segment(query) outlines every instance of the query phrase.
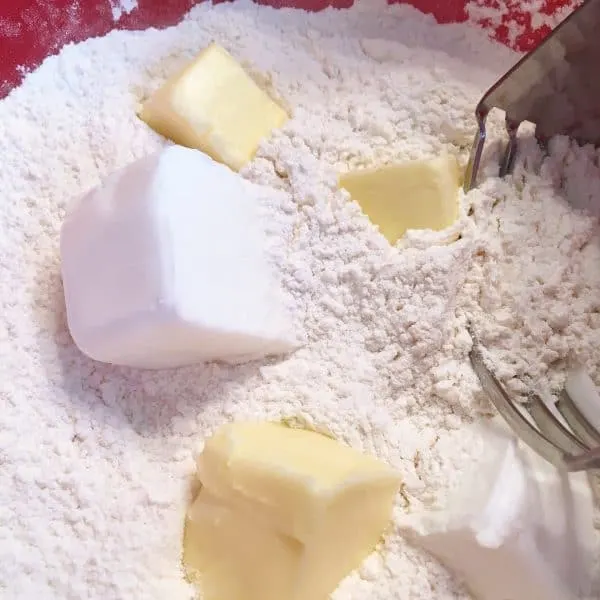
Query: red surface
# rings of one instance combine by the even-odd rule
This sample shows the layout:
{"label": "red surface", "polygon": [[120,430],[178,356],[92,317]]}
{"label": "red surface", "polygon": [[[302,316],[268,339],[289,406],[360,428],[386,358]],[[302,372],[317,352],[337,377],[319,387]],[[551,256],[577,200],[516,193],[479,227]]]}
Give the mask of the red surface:
{"label": "red surface", "polygon": [[[151,26],[162,27],[176,24],[197,0],[138,0],[138,7],[128,15],[124,15],[115,25],[109,0],[0,0],[0,99],[21,81],[24,73],[38,66],[45,57],[58,51],[65,43],[81,41],[90,37],[104,35],[113,28],[128,29],[143,29]],[[517,36],[515,46],[521,50],[530,50],[550,32],[547,26],[532,30],[530,13],[523,9],[531,0],[477,0],[477,4],[500,8],[507,13],[502,17],[502,25],[494,29],[489,22],[481,21],[480,25],[489,29],[492,37],[509,44],[511,27],[517,25],[522,34]],[[427,13],[433,14],[440,23],[466,21],[465,0],[389,0],[408,3]],[[352,4],[354,0],[256,0],[261,3],[278,7],[289,6],[311,10],[320,10],[327,7],[346,8]],[[541,13],[552,14],[560,7],[577,5],[580,0],[545,0]]]}

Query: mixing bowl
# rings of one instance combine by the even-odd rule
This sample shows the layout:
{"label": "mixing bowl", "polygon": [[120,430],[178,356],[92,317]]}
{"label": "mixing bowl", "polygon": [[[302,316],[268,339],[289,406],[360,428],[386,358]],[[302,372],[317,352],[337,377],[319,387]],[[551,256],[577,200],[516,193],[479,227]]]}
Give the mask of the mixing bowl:
{"label": "mixing bowl", "polygon": [[[243,0],[244,18],[230,26],[231,11],[200,6],[191,27],[177,29],[163,47],[155,43],[169,31],[113,36],[65,52],[2,102],[4,234],[0,278],[14,286],[2,306],[8,325],[0,328],[0,357],[5,371],[0,397],[10,396],[9,416],[0,420],[0,501],[22,543],[6,546],[0,574],[20,598],[184,598],[187,588],[179,568],[182,520],[188,500],[187,479],[194,471],[192,450],[219,420],[256,418],[313,424],[406,470],[407,492],[399,501],[428,508],[464,475],[483,444],[478,432],[467,433],[468,420],[486,410],[474,374],[468,372],[463,316],[468,309],[490,331],[482,343],[504,336],[498,359],[515,392],[522,370],[551,385],[562,376],[555,357],[566,358],[570,344],[587,357],[598,347],[600,279],[586,265],[599,263],[600,248],[590,243],[598,223],[567,208],[553,179],[531,175],[517,186],[492,177],[464,202],[465,221],[441,237],[413,235],[403,252],[394,252],[336,186],[335,171],[363,166],[372,156],[378,160],[420,158],[447,148],[466,154],[471,140],[477,96],[516,56],[505,48],[486,43],[477,26],[504,44],[525,52],[539,42],[576,4],[568,0],[404,0],[429,15],[428,22],[412,9],[382,12],[385,0],[361,0],[361,10],[349,11],[352,0],[257,0],[327,13],[310,20],[298,11],[256,10]],[[314,346],[296,361],[229,367],[219,365],[162,375],[94,363],[75,347],[67,331],[58,237],[69,203],[113,172],[165,145],[134,115],[139,99],[175,67],[170,58],[180,61],[221,31],[242,38],[238,54],[250,62],[265,58],[260,71],[269,74],[269,56],[277,56],[273,73],[283,81],[281,96],[294,93],[299,118],[290,120],[291,130],[253,164],[255,183],[265,184],[265,217],[272,232],[274,258],[283,262],[291,296],[298,291],[298,313]],[[118,29],[133,30],[174,25],[194,5],[194,0],[4,0],[0,9],[0,97],[8,95],[27,73],[64,46]],[[454,598],[455,585],[403,539],[397,530],[387,561],[369,562],[363,574],[379,599],[397,593],[409,598]],[[598,197],[600,178],[596,156],[584,155],[559,170],[583,197]],[[307,46],[295,62],[285,20],[297,21]],[[352,60],[365,39],[373,60]],[[426,43],[402,46],[420,26]],[[469,22],[475,36],[460,26],[436,27],[435,22]],[[201,193],[217,206],[211,179]],[[530,143],[526,155],[541,163],[539,147]],[[514,365],[513,347],[521,347],[528,353]],[[371,38],[362,26],[372,16],[376,24]],[[589,187],[574,186],[592,170]],[[386,124],[408,124],[389,134]],[[554,168],[562,156],[554,156],[545,166]],[[275,35],[265,26],[275,17]],[[338,28],[337,45],[327,43]],[[452,330],[448,345],[442,329]],[[204,28],[214,16],[218,26]],[[121,38],[137,43],[123,47]],[[501,247],[507,261],[497,260]]]}
{"label": "mixing bowl", "polygon": [[[14,0],[3,4],[0,11],[0,98],[6,96],[19,83],[26,72],[38,66],[46,56],[56,53],[65,44],[103,35],[115,28],[136,30],[151,27],[164,27],[177,23],[196,2],[192,0],[50,0],[43,2],[36,0]],[[431,14],[440,22],[446,23],[470,20],[487,29],[494,38],[519,50],[529,50],[548,34],[552,27],[581,1],[579,0],[458,0],[404,0],[423,12]],[[352,0],[259,0],[263,4],[269,4],[278,7],[291,7],[317,11],[329,7],[343,9],[353,4]]]}

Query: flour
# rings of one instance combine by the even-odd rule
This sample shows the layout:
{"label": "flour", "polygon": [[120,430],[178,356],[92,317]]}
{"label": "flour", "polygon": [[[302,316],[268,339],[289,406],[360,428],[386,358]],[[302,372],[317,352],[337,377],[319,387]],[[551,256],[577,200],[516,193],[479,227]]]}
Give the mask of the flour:
{"label": "flour", "polygon": [[138,5],[137,0],[109,0],[114,21],[118,21],[125,14],[130,14]]}
{"label": "flour", "polygon": [[[448,246],[442,236],[413,232],[394,250],[335,185],[338,170],[449,151],[465,162],[474,126],[473,109],[481,94],[518,56],[488,41],[485,34],[464,25],[441,26],[411,8],[368,2],[347,11],[328,10],[314,15],[241,3],[197,6],[175,29],[119,32],[67,48],[48,60],[0,105],[0,188],[3,192],[0,276],[4,288],[0,337],[0,532],[0,589],[4,599],[188,599],[194,594],[180,574],[181,535],[195,453],[206,436],[227,419],[297,419],[329,430],[346,443],[383,458],[401,471],[406,484],[396,510],[417,512],[441,504],[466,467],[484,449],[468,425],[480,415],[492,412],[469,366],[466,320],[471,317],[504,383],[519,393],[524,378],[552,393],[562,384],[569,363],[583,364],[599,384],[600,311],[600,249],[597,218],[571,208],[565,199],[598,206],[600,178],[597,153],[558,140],[548,160],[528,141],[513,178],[496,179],[498,148],[491,143],[484,162],[488,178],[463,200],[462,215],[454,229],[462,239]],[[93,363],[75,349],[67,332],[59,273],[58,233],[67,203],[110,173],[165,143],[134,116],[137,103],[213,39],[272,79],[272,86],[290,105],[294,118],[263,145],[243,175],[275,189],[260,208],[272,241],[269,249],[307,339],[304,348],[282,360],[231,367],[214,364],[165,372],[134,371]],[[384,548],[339,587],[334,600],[375,599],[445,600],[470,597],[445,570],[391,530]],[[490,121],[490,139],[501,135],[500,121]]]}

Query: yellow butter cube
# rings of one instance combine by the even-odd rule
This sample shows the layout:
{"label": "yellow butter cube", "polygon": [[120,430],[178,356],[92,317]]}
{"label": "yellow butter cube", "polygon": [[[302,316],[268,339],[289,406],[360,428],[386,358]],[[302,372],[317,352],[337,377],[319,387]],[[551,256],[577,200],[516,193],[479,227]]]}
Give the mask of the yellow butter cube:
{"label": "yellow butter cube", "polygon": [[184,562],[190,578],[201,586],[202,597],[206,600],[326,600],[342,579],[358,566],[377,544],[390,520],[395,497],[400,485],[399,475],[386,465],[313,431],[293,429],[271,423],[240,423],[224,426],[209,440],[198,460],[198,475],[203,486],[189,511],[184,540]]}
{"label": "yellow butter cube", "polygon": [[139,114],[140,118],[156,131],[180,145],[198,149],[238,171],[252,159],[260,142],[288,119],[288,115],[267,93],[263,91],[225,49],[213,43],[203,50],[194,61],[172,77],[153,95],[144,103]]}
{"label": "yellow butter cube", "polygon": [[460,171],[456,157],[446,155],[434,159],[426,160],[417,160],[370,169],[364,169],[344,174],[339,177],[339,186],[347,190],[364,212],[391,244],[395,244],[400,237],[409,229],[421,229],[442,230],[451,225],[458,217],[459,201]]}

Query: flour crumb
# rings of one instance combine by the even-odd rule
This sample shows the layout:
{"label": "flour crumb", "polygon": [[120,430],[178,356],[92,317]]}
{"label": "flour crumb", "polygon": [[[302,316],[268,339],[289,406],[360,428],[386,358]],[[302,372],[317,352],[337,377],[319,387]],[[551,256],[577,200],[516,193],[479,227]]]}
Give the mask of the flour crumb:
{"label": "flour crumb", "polygon": [[119,21],[124,14],[130,14],[133,10],[137,8],[138,4],[137,0],[109,0],[111,8],[113,19],[115,22]]}
{"label": "flour crumb", "polygon": [[[472,424],[494,413],[468,363],[467,320],[471,318],[501,380],[518,396],[530,385],[555,393],[560,388],[571,363],[582,364],[600,384],[600,240],[594,207],[600,206],[600,155],[557,139],[546,157],[526,138],[512,177],[497,179],[498,152],[486,155],[481,186],[461,199],[461,218],[447,235],[412,231],[393,249],[336,183],[340,170],[452,153],[465,164],[475,125],[473,110],[482,94],[520,55],[489,40],[486,33],[466,24],[443,25],[407,6],[369,0],[346,11],[328,9],[315,14],[239,2],[197,5],[177,27],[139,32],[119,31],[66,48],[49,58],[0,104],[1,189],[0,279],[4,282],[0,336],[0,461],[1,591],[4,598],[186,600],[196,596],[181,574],[181,535],[194,472],[193,454],[222,423],[236,419],[264,419],[306,424],[389,463],[401,472],[404,483],[394,514],[419,513],[441,505],[481,449],[469,432]],[[137,103],[213,40],[263,76],[292,109],[293,118],[264,143],[242,176],[274,191],[263,195],[259,208],[269,236],[269,252],[285,291],[285,300],[307,334],[302,347],[290,357],[235,366],[210,364],[164,372],[130,370],[92,362],[75,348],[67,331],[60,277],[58,235],[67,205],[113,171],[160,148],[166,142],[136,118]],[[334,600],[468,600],[470,594],[437,562],[407,543],[392,526],[383,546],[336,590]],[[490,117],[489,139],[502,140],[503,121]],[[112,2],[124,12],[133,4]]]}

